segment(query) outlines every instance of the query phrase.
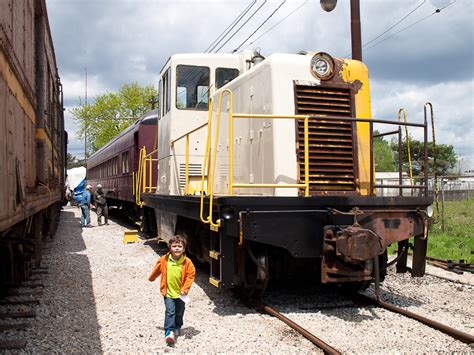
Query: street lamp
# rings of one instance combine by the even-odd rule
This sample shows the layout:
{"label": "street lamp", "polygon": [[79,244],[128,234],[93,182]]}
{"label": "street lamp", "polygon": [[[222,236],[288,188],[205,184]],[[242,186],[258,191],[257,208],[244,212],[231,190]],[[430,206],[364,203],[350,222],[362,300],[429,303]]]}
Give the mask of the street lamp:
{"label": "street lamp", "polygon": [[331,12],[335,8],[337,4],[337,0],[320,0],[320,4],[323,10],[327,12]]}
{"label": "street lamp", "polygon": [[[351,35],[352,55],[352,59],[362,61],[361,27],[360,22],[360,7],[359,0],[350,0],[351,8]],[[337,4],[337,0],[320,0],[320,4],[323,10],[328,12],[333,11]]]}

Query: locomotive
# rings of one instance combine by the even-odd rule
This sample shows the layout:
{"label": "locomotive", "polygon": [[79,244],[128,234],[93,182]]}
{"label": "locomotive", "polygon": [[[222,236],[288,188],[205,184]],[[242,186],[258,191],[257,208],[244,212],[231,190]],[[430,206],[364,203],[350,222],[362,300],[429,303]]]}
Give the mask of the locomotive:
{"label": "locomotive", "polygon": [[43,237],[55,235],[59,216],[59,210],[64,198],[65,167],[67,135],[64,129],[63,102],[63,92],[58,72],[48,19],[45,0],[27,0],[23,1],[1,0],[0,5],[0,167],[4,175],[0,189],[0,294],[9,287],[16,286],[29,277],[32,268],[41,266]]}
{"label": "locomotive", "polygon": [[[156,186],[136,188],[144,205],[155,210],[157,235],[165,241],[175,234],[182,234],[188,239],[188,251],[201,261],[210,264],[210,284],[220,288],[239,287],[249,292],[263,292],[269,280],[301,275],[316,276],[319,282],[341,284],[362,289],[374,281],[378,284],[387,273],[387,247],[393,243],[399,243],[397,270],[403,272],[408,269],[406,256],[410,237],[414,243],[412,276],[423,276],[425,269],[426,247],[432,212],[432,197],[427,194],[427,112],[423,124],[375,119],[371,117],[368,69],[361,61],[336,58],[325,52],[302,52],[295,54],[274,54],[266,58],[252,50],[236,54],[180,54],[171,56],[160,73],[158,125],[157,177]],[[373,148],[374,124],[396,128],[381,135],[400,133],[402,126],[423,130],[425,141],[425,176],[410,185],[399,184],[399,197],[376,196],[375,172]]]}
{"label": "locomotive", "polygon": [[[409,270],[406,257],[410,239],[414,245],[411,273],[414,277],[424,275],[428,233],[431,224],[432,198],[428,193],[425,156],[425,176],[415,183],[403,185],[400,172],[399,197],[380,197],[375,195],[376,189],[385,187],[375,183],[375,166],[373,150],[374,123],[396,128],[380,135],[399,134],[404,126],[423,130],[427,148],[427,116],[422,124],[371,118],[368,69],[361,61],[336,58],[325,52],[302,52],[295,54],[275,54],[266,58],[252,50],[235,54],[179,54],[171,56],[160,72],[159,103],[155,123],[140,132],[141,120],[96,154],[107,158],[90,160],[90,181],[99,182],[113,194],[120,190],[118,183],[108,184],[106,179],[97,179],[97,167],[107,160],[116,165],[111,171],[128,179],[122,186],[133,185],[126,198],[117,194],[111,199],[132,201],[133,194],[144,225],[156,232],[162,241],[180,233],[187,239],[187,251],[200,261],[210,265],[209,283],[220,288],[238,287],[250,294],[262,293],[269,281],[303,275],[315,282],[342,284],[352,288],[364,288],[374,281],[377,285],[385,277],[387,266],[387,246],[398,242],[397,271],[404,272]],[[121,147],[124,140],[129,142],[129,162],[125,163]],[[148,143],[139,143],[141,135],[149,135],[152,130],[156,140],[148,139]],[[134,167],[131,174],[125,172],[124,163]]]}

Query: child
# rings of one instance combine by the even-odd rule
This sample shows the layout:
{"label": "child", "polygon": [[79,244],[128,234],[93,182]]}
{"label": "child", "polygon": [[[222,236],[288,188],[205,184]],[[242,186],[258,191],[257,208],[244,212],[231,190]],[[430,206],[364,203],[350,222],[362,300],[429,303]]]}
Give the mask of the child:
{"label": "child", "polygon": [[166,343],[173,344],[175,340],[175,336],[179,336],[181,328],[183,324],[183,317],[185,309],[185,303],[179,296],[187,295],[195,277],[195,268],[191,260],[185,256],[186,240],[181,235],[176,235],[170,239],[168,244],[169,252],[160,258],[154,267],[149,277],[149,281],[154,281],[161,273],[160,292],[164,296],[165,310],[165,318],[164,323]]}

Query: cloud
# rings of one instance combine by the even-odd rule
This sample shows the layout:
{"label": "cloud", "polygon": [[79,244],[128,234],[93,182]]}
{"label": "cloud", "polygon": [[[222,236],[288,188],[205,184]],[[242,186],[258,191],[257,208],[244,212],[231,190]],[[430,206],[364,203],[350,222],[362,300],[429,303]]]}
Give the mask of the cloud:
{"label": "cloud", "polygon": [[[422,123],[424,115],[424,105],[428,102],[432,102],[435,127],[436,143],[453,145],[458,155],[474,164],[474,145],[472,137],[474,137],[474,111],[473,102],[474,92],[472,80],[458,81],[454,81],[430,85],[422,84],[407,84],[401,81],[373,81],[371,87],[373,117],[387,119],[396,120],[399,108],[405,108],[409,122]],[[423,140],[423,132],[419,129],[411,129],[414,139]],[[429,124],[429,136],[431,141],[431,127],[430,116],[428,116]]]}
{"label": "cloud", "polygon": [[[372,108],[377,116],[393,117],[401,106],[418,119],[426,101],[432,101],[435,108],[437,139],[439,143],[454,145],[458,154],[469,157],[474,170],[474,148],[470,142],[473,132],[474,33],[472,27],[473,2],[469,0],[433,0],[429,1],[387,0],[385,1],[361,1],[362,41],[366,43],[378,36],[421,4],[423,4],[397,26],[363,49],[363,58],[369,69],[372,86]],[[204,51],[215,38],[249,5],[250,1],[208,0],[102,0],[98,1],[48,0],[47,4],[54,43],[67,107],[74,107],[84,95],[84,67],[88,72],[88,96],[92,97],[105,92],[118,90],[122,84],[135,81],[145,85],[157,85],[159,72],[169,56],[175,53],[196,53]],[[257,40],[260,35],[303,3],[302,1],[287,1],[259,32],[249,40],[249,49],[259,47],[264,55],[275,53],[295,53],[301,50],[325,51],[337,57],[350,56],[350,14],[349,1],[340,1],[332,13],[321,11],[318,1],[309,1],[279,25]],[[239,33],[223,47],[222,52],[229,52],[246,39],[282,1],[267,2]],[[67,130],[78,131],[69,116],[66,122]],[[434,12],[438,8],[443,9],[438,13]]]}

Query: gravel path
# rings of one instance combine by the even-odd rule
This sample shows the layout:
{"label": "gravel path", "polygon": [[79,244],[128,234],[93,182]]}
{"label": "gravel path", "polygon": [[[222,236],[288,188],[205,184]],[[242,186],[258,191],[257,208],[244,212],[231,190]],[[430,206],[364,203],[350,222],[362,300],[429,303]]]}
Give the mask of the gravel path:
{"label": "gravel path", "polygon": [[[165,344],[163,327],[164,305],[159,290],[159,281],[149,282],[147,277],[158,257],[167,251],[163,245],[152,240],[126,245],[122,243],[123,232],[131,227],[113,221],[107,226],[97,227],[95,212],[91,216],[95,227],[80,229],[80,212],[76,207],[66,207],[61,214],[61,221],[56,238],[49,243],[43,263],[48,269],[48,274],[36,276],[44,286],[39,306],[1,306],[0,311],[34,309],[38,315],[28,322],[32,325],[28,330],[0,332],[0,340],[22,337],[28,341],[24,351],[30,353],[177,352],[322,353],[314,345],[274,318],[256,312],[243,306],[232,292],[219,290],[210,285],[205,271],[199,271],[189,295],[191,299],[187,306],[183,334],[172,348]],[[316,308],[322,301],[325,305],[349,303],[326,289],[298,288],[270,289],[264,298],[267,302],[332,345],[346,353],[425,352],[473,352],[473,348],[416,322],[383,310],[370,307],[330,309],[323,310]],[[474,287],[447,281],[431,276],[419,279],[392,273],[383,284],[382,298],[472,334],[474,314],[471,297]],[[454,275],[463,281],[474,285],[473,275]],[[441,270],[443,276],[453,277],[449,273]],[[428,267],[428,271],[439,273],[435,268]]]}

